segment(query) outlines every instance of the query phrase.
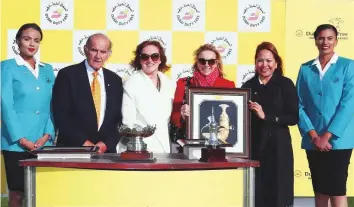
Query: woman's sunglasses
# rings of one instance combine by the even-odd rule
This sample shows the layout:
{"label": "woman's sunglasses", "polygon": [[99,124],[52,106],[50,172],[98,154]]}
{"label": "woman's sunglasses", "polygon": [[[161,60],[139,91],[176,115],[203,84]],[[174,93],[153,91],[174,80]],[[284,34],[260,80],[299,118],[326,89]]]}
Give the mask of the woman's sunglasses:
{"label": "woman's sunglasses", "polygon": [[215,59],[210,59],[198,58],[198,63],[202,65],[206,65],[207,62],[209,66],[212,66],[216,64],[217,60]]}
{"label": "woman's sunglasses", "polygon": [[151,56],[151,60],[155,62],[159,60],[160,58],[160,54],[158,53],[154,53],[150,55],[146,54],[141,54],[140,56],[140,60],[145,61],[147,61]]}

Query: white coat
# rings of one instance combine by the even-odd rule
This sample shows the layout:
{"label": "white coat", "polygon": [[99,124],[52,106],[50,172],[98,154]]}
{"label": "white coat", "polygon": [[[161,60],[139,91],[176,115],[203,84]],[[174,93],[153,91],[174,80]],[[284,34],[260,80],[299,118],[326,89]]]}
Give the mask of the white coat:
{"label": "white coat", "polygon": [[[124,87],[123,102],[122,106],[123,124],[130,126],[130,127],[136,124],[143,126],[150,125],[156,125],[155,133],[151,136],[143,139],[147,146],[148,151],[156,153],[170,153],[170,142],[168,130],[168,126],[172,109],[172,104],[176,86],[168,77],[161,72],[157,72],[160,79],[161,86],[159,92],[150,78],[141,70],[130,76],[128,80],[126,80],[123,86]],[[117,153],[124,152],[127,148],[122,138],[117,147]]]}

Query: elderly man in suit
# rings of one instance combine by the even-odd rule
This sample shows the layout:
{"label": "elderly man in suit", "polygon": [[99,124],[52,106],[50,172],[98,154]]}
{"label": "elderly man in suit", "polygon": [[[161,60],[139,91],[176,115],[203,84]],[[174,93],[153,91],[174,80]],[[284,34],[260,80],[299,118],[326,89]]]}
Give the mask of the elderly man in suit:
{"label": "elderly man in suit", "polygon": [[122,122],[122,116],[121,112],[123,88],[121,78],[113,72],[102,67],[111,54],[111,50],[112,44],[108,37],[103,34],[94,34],[89,37],[84,48],[86,60],[78,64],[69,66],[60,70],[57,76],[53,91],[53,104],[54,120],[59,131],[58,135],[57,146],[77,147],[82,146],[100,146],[99,153],[110,152],[116,152],[116,146],[119,141],[119,136],[117,128]]}

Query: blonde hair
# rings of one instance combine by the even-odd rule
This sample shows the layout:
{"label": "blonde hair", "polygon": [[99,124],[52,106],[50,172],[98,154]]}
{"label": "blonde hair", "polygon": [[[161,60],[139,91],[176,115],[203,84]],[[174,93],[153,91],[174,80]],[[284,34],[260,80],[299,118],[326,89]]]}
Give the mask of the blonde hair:
{"label": "blonde hair", "polygon": [[197,68],[198,58],[199,54],[204,51],[211,51],[215,53],[217,62],[217,67],[219,71],[220,75],[220,77],[223,77],[223,69],[222,58],[220,54],[217,49],[216,49],[214,45],[210,44],[203,44],[205,45],[201,45],[193,54],[194,54],[194,60],[193,69],[195,70]]}

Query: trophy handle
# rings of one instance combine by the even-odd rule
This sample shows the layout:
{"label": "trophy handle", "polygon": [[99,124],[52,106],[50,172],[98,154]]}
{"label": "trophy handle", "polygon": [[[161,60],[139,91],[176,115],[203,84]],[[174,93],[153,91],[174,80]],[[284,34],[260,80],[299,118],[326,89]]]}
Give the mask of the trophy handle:
{"label": "trophy handle", "polygon": [[209,122],[209,123],[202,127],[200,131],[201,134],[203,138],[208,139],[208,137],[206,137],[203,135],[203,131],[205,128],[210,126],[211,122],[211,116],[208,116],[207,118]]}
{"label": "trophy handle", "polygon": [[203,138],[208,139],[207,137],[203,135],[203,130],[207,127],[209,127],[210,123],[207,124],[201,128],[200,132]]}

